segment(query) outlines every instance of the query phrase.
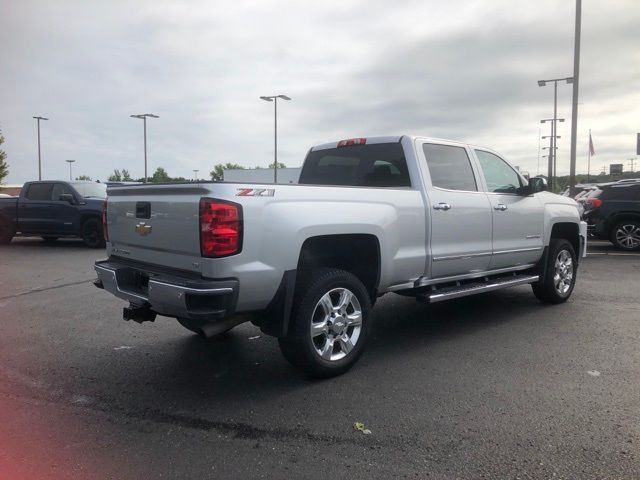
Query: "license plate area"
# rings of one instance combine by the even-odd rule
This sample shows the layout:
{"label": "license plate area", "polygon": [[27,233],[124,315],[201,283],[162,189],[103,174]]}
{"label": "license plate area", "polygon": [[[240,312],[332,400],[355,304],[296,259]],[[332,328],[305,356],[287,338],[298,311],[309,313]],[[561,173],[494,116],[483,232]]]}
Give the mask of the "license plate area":
{"label": "license plate area", "polygon": [[126,268],[117,270],[117,278],[119,287],[124,290],[143,296],[148,297],[149,275],[142,271],[130,268]]}

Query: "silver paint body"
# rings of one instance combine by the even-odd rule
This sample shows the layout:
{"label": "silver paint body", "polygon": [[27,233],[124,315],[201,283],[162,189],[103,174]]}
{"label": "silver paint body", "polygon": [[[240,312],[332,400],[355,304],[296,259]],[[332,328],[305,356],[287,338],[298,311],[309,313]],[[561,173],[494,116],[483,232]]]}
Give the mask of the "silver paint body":
{"label": "silver paint body", "polygon": [[[472,146],[456,142],[411,136],[367,138],[367,144],[400,141],[405,152],[412,186],[403,188],[379,188],[330,186],[214,183],[110,187],[107,219],[109,231],[108,255],[193,272],[210,279],[238,279],[240,285],[236,312],[264,309],[274,296],[285,271],[296,269],[303,242],[311,237],[338,234],[372,234],[378,239],[381,254],[379,293],[438,283],[452,277],[468,278],[493,270],[520,270],[538,261],[549,243],[552,226],[559,221],[579,224],[586,251],[586,225],[581,224],[577,204],[574,200],[547,192],[527,196],[487,193],[486,184]],[[201,258],[200,253],[199,228],[199,201],[202,196],[235,202],[242,205],[244,228],[241,253],[218,259]],[[422,148],[424,142],[462,146],[468,151],[480,192],[450,191],[433,187]],[[153,229],[146,235],[136,234],[135,204],[141,201],[151,202],[151,218],[143,221]],[[266,195],[237,195],[244,189],[265,189]],[[314,147],[313,150],[337,147],[335,142]],[[448,209],[433,208],[440,203],[450,205]]]}

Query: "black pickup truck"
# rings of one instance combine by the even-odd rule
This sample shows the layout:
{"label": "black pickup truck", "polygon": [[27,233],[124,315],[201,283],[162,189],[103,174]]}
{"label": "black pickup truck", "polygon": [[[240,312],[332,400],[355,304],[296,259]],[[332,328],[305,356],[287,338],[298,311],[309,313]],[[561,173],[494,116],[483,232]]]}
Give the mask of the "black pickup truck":
{"label": "black pickup truck", "polygon": [[37,181],[25,183],[18,198],[0,198],[0,244],[9,244],[15,235],[32,236],[41,236],[45,241],[52,242],[61,237],[81,237],[86,246],[92,248],[100,248],[105,246],[102,223],[102,211],[106,196],[106,185],[92,182]]}

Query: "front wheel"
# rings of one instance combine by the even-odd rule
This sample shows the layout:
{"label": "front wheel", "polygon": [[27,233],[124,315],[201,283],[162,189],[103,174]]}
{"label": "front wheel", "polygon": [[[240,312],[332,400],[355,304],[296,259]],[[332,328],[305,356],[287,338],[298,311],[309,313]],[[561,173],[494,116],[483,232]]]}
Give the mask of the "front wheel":
{"label": "front wheel", "polygon": [[314,377],[324,378],[339,375],[347,371],[357,360],[362,353],[369,335],[371,302],[368,292],[362,282],[354,275],[346,271],[334,269],[320,269],[313,272],[298,286],[294,303],[289,333],[286,337],[279,339],[279,345],[284,356],[293,366]]}
{"label": "front wheel", "polygon": [[571,295],[575,285],[577,270],[577,261],[575,252],[571,243],[564,239],[552,239],[549,246],[545,276],[531,286],[535,295],[541,302],[557,304],[565,302]]}
{"label": "front wheel", "polygon": [[92,218],[85,221],[82,225],[81,232],[81,236],[84,243],[87,247],[92,248],[102,248],[105,246],[105,242],[102,230],[102,224],[96,219]]}
{"label": "front wheel", "polygon": [[615,225],[612,231],[611,238],[611,242],[620,249],[630,251],[640,250],[640,222],[633,220],[624,220]]}

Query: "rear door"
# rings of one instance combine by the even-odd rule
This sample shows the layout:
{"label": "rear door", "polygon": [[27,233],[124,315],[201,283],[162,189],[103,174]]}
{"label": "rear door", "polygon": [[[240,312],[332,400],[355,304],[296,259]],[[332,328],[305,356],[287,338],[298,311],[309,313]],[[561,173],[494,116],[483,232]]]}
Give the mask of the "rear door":
{"label": "rear door", "polygon": [[483,175],[489,200],[490,199],[493,222],[493,230],[492,255],[490,269],[504,268],[537,262],[542,254],[543,244],[544,208],[537,195],[522,195],[517,193],[518,189],[524,185],[524,181],[514,168],[496,154],[482,149],[473,149]]}
{"label": "rear door", "polygon": [[482,191],[477,180],[478,174],[472,162],[467,147],[458,145],[417,140],[417,152],[420,159],[427,167],[426,172],[428,176],[425,183],[427,187],[428,207],[430,211],[430,232],[429,239],[431,254],[428,276],[436,277],[456,275],[488,270],[491,257],[492,228],[491,207],[486,193]]}
{"label": "rear door", "polygon": [[52,216],[50,210],[52,206],[50,201],[53,187],[53,183],[47,182],[40,182],[38,183],[31,183],[27,185],[24,196],[21,196],[18,202],[18,230],[24,233],[49,233],[52,229]]}

